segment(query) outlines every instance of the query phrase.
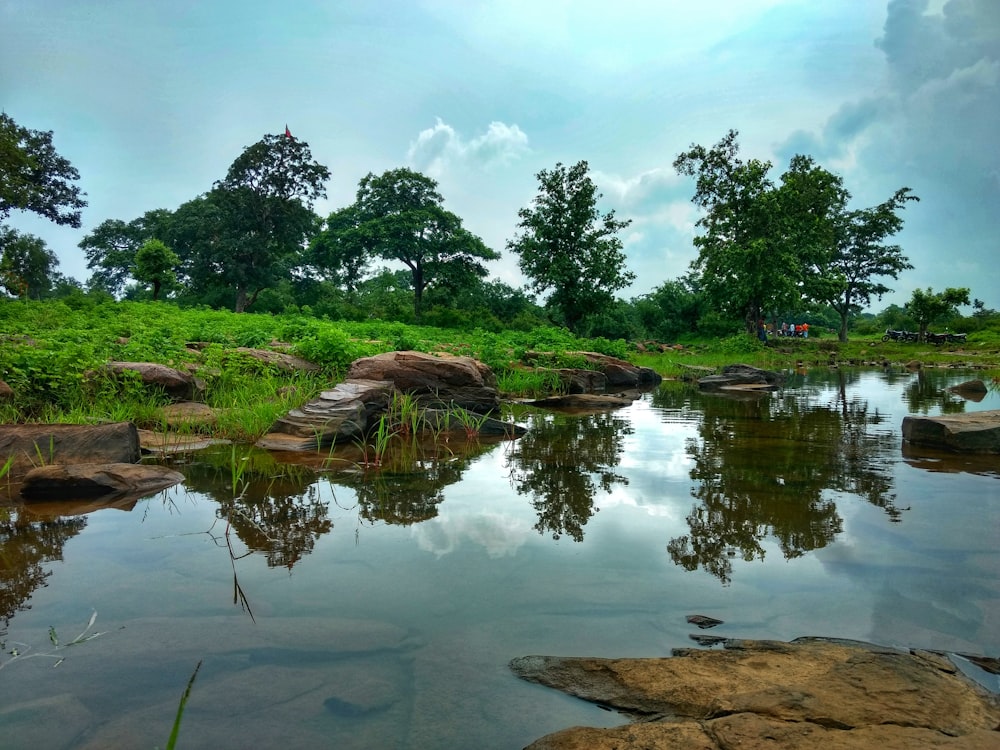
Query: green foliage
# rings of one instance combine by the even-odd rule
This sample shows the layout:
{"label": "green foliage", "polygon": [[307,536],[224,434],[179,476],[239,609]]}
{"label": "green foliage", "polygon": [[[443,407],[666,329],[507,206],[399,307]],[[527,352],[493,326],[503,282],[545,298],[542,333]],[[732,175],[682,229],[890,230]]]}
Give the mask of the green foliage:
{"label": "green foliage", "polygon": [[0,112],[0,221],[4,220],[15,210],[33,212],[58,224],[78,228],[81,223],[81,209],[87,205],[78,186],[73,184],[80,175],[68,160],[58,154],[52,143],[52,132],[31,130],[20,126],[7,114]]}
{"label": "green foliage", "polygon": [[294,348],[295,353],[307,360],[332,371],[341,372],[345,371],[354,360],[366,355],[366,348],[353,340],[343,331],[326,325],[324,328],[305,336],[300,337]]}
{"label": "green foliage", "polygon": [[546,304],[570,330],[578,330],[581,320],[613,303],[613,293],[625,287],[636,278],[625,266],[626,257],[617,234],[630,224],[630,220],[616,220],[613,210],[601,215],[596,206],[601,196],[588,173],[590,168],[585,160],[568,169],[560,162],[551,170],[543,170],[536,175],[541,187],[531,206],[519,210],[518,234],[507,243],[507,248],[519,256],[519,267],[530,280],[533,292],[550,294]]}
{"label": "green foliage", "polygon": [[58,263],[56,255],[48,248],[43,240],[30,234],[25,234],[0,226],[0,284],[12,296],[36,299],[42,298],[51,289],[54,270]]}
{"label": "green foliage", "polygon": [[755,354],[764,351],[764,344],[756,338],[750,336],[746,334],[737,334],[721,339],[716,346],[719,351],[729,355]]}
{"label": "green foliage", "polygon": [[460,217],[443,208],[443,198],[437,191],[437,182],[406,167],[387,171],[379,176],[370,173],[360,180],[355,203],[330,215],[325,228],[311,244],[310,263],[320,271],[339,281],[352,291],[357,289],[369,263],[377,258],[400,263],[408,269],[413,297],[414,320],[421,319],[424,293],[436,288],[454,292],[484,278],[488,273],[481,261],[499,259],[499,254],[487,247],[482,240],[464,228]]}
{"label": "green foliage", "polygon": [[153,301],[158,300],[161,289],[170,289],[176,285],[177,281],[175,270],[179,263],[179,257],[159,239],[149,239],[141,246],[135,256],[135,267],[134,276],[138,281],[151,284],[153,288]]}

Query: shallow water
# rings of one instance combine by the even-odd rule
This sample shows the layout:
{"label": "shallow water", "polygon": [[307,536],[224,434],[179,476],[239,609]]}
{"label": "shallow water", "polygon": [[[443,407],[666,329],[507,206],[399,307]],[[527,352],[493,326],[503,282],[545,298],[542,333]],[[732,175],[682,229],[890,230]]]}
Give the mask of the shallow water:
{"label": "shallow water", "polygon": [[[517,748],[564,726],[622,724],[620,716],[512,677],[508,660],[526,654],[656,657],[695,644],[690,635],[784,639],[814,635],[1000,656],[1000,458],[937,455],[900,444],[903,416],[1000,408],[997,390],[975,403],[945,390],[970,374],[859,371],[792,375],[782,392],[738,401],[667,383],[628,408],[592,416],[518,410],[510,415],[531,428],[520,440],[468,447],[456,440],[437,453],[403,456],[381,473],[317,474],[311,467],[283,467],[256,453],[239,462],[247,491],[233,500],[231,452],[191,455],[181,465],[187,483],[127,507],[54,517],[52,506],[20,507],[0,530],[0,604],[9,618],[0,673],[0,746],[15,748],[164,747],[185,685],[201,661],[183,718],[178,747]],[[690,613],[711,616],[724,624],[704,632],[685,622]],[[66,647],[95,612],[95,638]]]}

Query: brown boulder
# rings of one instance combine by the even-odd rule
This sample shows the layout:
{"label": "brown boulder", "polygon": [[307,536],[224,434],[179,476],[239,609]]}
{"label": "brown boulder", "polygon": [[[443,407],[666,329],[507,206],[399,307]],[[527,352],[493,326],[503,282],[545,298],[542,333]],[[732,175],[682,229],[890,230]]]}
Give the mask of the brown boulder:
{"label": "brown boulder", "polygon": [[0,401],[6,401],[13,400],[15,395],[14,390],[5,382],[0,379]]}
{"label": "brown boulder", "polygon": [[412,351],[396,351],[356,360],[349,369],[347,378],[353,380],[390,381],[400,392],[415,396],[424,406],[441,407],[457,406],[478,413],[488,413],[500,408],[496,377],[488,366],[470,357],[445,354],[435,355]]}
{"label": "brown boulder", "polygon": [[142,495],[155,492],[183,481],[185,476],[164,466],[124,463],[109,463],[103,464],[48,465],[33,469],[24,476],[20,494],[27,499],[73,499],[111,495]]}
{"label": "brown boulder", "polygon": [[912,444],[960,452],[988,454],[1000,454],[1000,410],[991,410],[961,414],[945,415],[935,417],[913,416],[904,417],[902,424],[902,438]]}
{"label": "brown boulder", "polygon": [[569,658],[533,656],[513,660],[510,667],[518,676],[619,711],[644,723],[610,729],[572,728],[548,736],[529,746],[535,750],[599,749],[678,748],[837,748],[843,750],[867,748],[1000,748],[1000,699],[964,676],[948,659],[934,654],[896,650],[863,643],[800,638],[792,642],[726,640],[724,650],[677,649],[672,658],[636,659]]}
{"label": "brown boulder", "polygon": [[13,456],[10,474],[16,476],[36,467],[46,464],[111,463],[134,463],[140,460],[139,438],[135,425],[129,422],[120,422],[100,425],[40,424],[0,425],[0,463]]}
{"label": "brown boulder", "polygon": [[170,398],[181,401],[186,400],[194,400],[202,388],[196,379],[190,374],[165,365],[155,363],[127,362],[109,362],[104,369],[114,377],[118,377],[127,372],[137,373],[143,385],[149,387],[162,389]]}

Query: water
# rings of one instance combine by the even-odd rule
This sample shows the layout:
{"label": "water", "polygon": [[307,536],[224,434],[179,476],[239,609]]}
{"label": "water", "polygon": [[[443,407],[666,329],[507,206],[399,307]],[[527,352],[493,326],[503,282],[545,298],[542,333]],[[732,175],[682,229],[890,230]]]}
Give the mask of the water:
{"label": "water", "polygon": [[[315,473],[314,468],[281,466],[256,453],[241,463],[248,490],[234,502],[230,452],[190,456],[182,466],[186,484],[128,506],[54,517],[52,505],[20,508],[0,531],[0,604],[9,616],[0,681],[0,744],[5,748],[163,748],[185,686],[201,661],[181,725],[178,747],[516,748],[571,724],[608,726],[623,722],[618,715],[512,677],[508,660],[529,654],[647,657],[694,645],[691,635],[784,639],[814,635],[1000,656],[1000,459],[932,454],[900,444],[902,416],[1000,408],[996,389],[977,404],[946,391],[969,374],[860,372],[793,374],[783,392],[737,401],[668,384],[625,409],[590,416],[517,411],[531,432],[520,440],[468,447],[456,439],[437,455],[404,456],[380,475]],[[685,622],[690,613],[725,621],[703,632]],[[67,646],[97,611],[93,639]],[[417,460],[423,471],[392,471]]]}

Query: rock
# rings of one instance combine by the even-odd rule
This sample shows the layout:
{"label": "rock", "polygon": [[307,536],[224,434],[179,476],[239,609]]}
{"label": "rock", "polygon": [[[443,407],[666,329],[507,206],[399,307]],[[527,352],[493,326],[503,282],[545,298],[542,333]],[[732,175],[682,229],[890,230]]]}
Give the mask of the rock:
{"label": "rock", "polygon": [[107,463],[103,464],[48,465],[33,469],[24,476],[20,494],[27,499],[46,499],[91,497],[109,495],[146,494],[155,492],[183,481],[185,477],[180,473],[162,466],[125,463]]}
{"label": "rock", "polygon": [[[558,377],[561,389],[564,393],[573,394],[603,393],[608,388],[608,378],[604,373],[596,370],[589,370],[573,368],[561,368],[552,370]],[[546,368],[538,368],[539,371],[546,371]]]}
{"label": "rock", "polygon": [[296,356],[289,354],[275,351],[243,347],[238,347],[234,351],[268,365],[287,372],[316,372],[321,369],[318,365]]}
{"label": "rock", "polygon": [[123,362],[109,362],[104,369],[115,377],[127,372],[137,373],[144,386],[160,388],[171,398],[175,400],[195,400],[202,388],[191,374],[160,364],[153,363]]}
{"label": "rock", "polygon": [[191,452],[205,449],[212,446],[231,444],[229,440],[213,438],[204,435],[184,434],[146,430],[138,430],[140,447],[143,452],[165,455]]}
{"label": "rock", "polygon": [[947,660],[931,653],[902,651],[864,643],[801,638],[792,642],[726,640],[724,650],[676,649],[672,658],[644,659],[610,659],[531,656],[512,660],[511,669],[520,677],[614,709],[643,722],[609,729],[575,727],[549,735],[528,746],[534,750],[674,748],[816,748],[901,750],[905,748],[1000,748],[1000,699],[965,677]]}
{"label": "rock", "polygon": [[[523,402],[529,405],[555,409],[598,411],[605,411],[609,409],[620,408],[631,405],[635,398],[616,394],[589,394],[580,394],[557,395]],[[638,392],[634,392],[635,396],[639,396]]]}
{"label": "rock", "polygon": [[385,411],[395,390],[391,382],[380,380],[350,379],[337,385],[334,389],[322,392],[319,397],[288,413],[276,421],[267,434],[257,442],[257,446],[269,450],[292,451],[311,451],[340,442],[358,439],[367,433],[370,425],[377,421],[378,415]]}
{"label": "rock", "polygon": [[396,351],[356,360],[348,370],[347,378],[353,380],[389,381],[400,392],[413,395],[425,406],[437,408],[455,406],[479,413],[489,413],[499,408],[496,377],[488,366],[470,357],[445,354],[432,355],[413,351]]}
{"label": "rock", "polygon": [[175,428],[203,426],[210,427],[216,424],[218,417],[218,411],[204,403],[191,401],[183,401],[167,405],[158,411],[168,427]]}
{"label": "rock", "polygon": [[15,393],[11,387],[4,381],[0,380],[0,401],[6,401],[13,400],[15,396]]}
{"label": "rock", "polygon": [[764,370],[743,364],[737,364],[724,367],[721,374],[698,378],[698,382],[700,390],[715,391],[730,386],[752,385],[771,390],[776,390],[784,381],[784,377],[781,373]]}
{"label": "rock", "polygon": [[988,394],[988,388],[984,382],[980,379],[974,379],[950,387],[948,390],[964,398],[978,403]]}
{"label": "rock", "polygon": [[99,425],[42,424],[0,425],[0,462],[6,461],[9,456],[15,457],[8,473],[12,476],[20,475],[31,469],[45,464],[114,463],[134,463],[140,461],[140,450],[138,434],[135,426],[129,421]]}
{"label": "rock", "polygon": [[933,417],[915,416],[904,417],[902,424],[902,438],[911,444],[969,453],[1000,454],[1000,410],[993,410]]}
{"label": "rock", "polygon": [[574,352],[573,354],[581,355],[590,363],[596,366],[607,377],[607,388],[630,388],[655,385],[661,382],[662,377],[649,367],[640,367],[623,360],[611,356],[593,352]]}

